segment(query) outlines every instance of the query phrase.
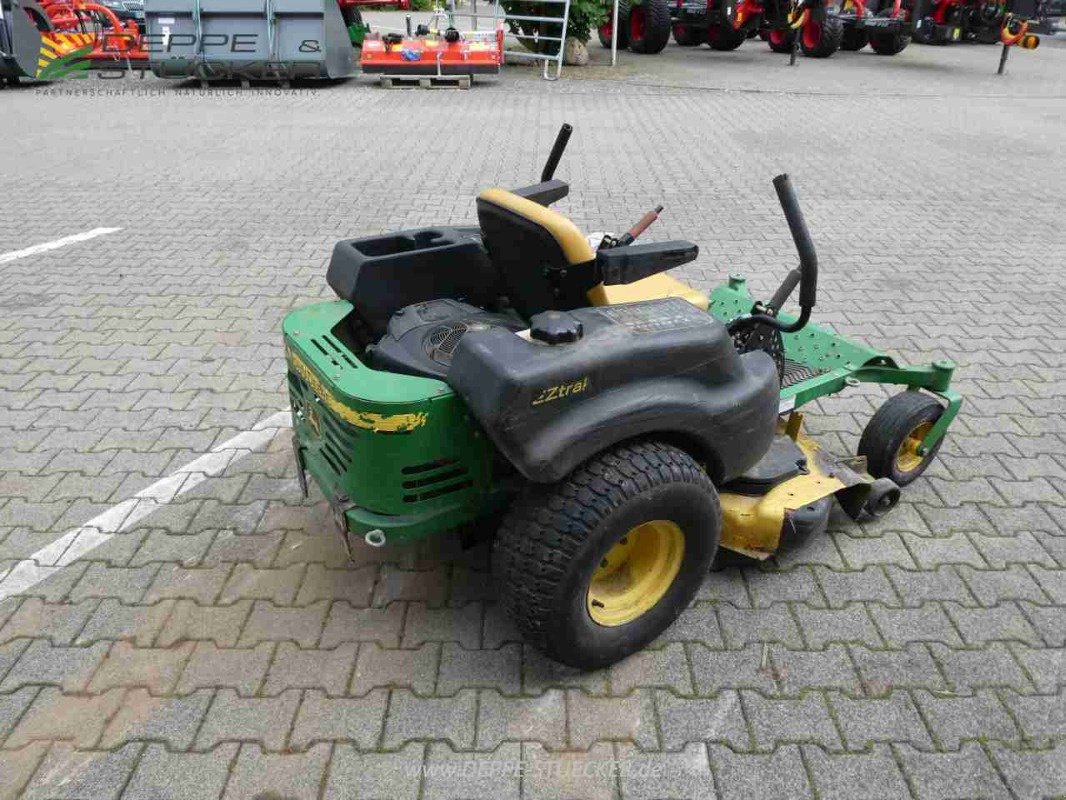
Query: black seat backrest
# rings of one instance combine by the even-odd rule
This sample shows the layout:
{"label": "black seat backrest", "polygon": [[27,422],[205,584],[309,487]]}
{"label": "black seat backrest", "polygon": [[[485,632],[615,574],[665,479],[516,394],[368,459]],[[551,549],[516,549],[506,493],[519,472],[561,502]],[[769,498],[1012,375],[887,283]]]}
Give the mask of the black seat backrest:
{"label": "black seat backrest", "polygon": [[566,217],[533,201],[502,189],[491,189],[482,193],[477,200],[478,218],[484,242],[512,306],[526,318],[546,310],[566,310],[588,306],[587,292],[596,284],[594,251],[578,228]]}

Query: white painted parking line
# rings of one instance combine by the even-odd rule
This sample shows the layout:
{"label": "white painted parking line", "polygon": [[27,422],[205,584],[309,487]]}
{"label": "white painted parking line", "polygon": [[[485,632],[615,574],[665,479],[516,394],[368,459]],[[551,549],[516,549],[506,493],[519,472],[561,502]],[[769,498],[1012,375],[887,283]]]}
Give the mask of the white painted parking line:
{"label": "white painted parking line", "polygon": [[110,508],[78,528],[68,532],[26,559],[19,561],[0,581],[0,601],[14,595],[23,593],[116,535],[129,529],[152,513],[211,477],[219,475],[229,466],[244,456],[269,444],[278,432],[291,426],[290,412],[284,411],[272,415],[248,431],[242,432],[164,478],[147,487],[130,498]]}
{"label": "white painted parking line", "polygon": [[6,263],[37,254],[64,247],[68,245],[88,240],[122,230],[121,228],[100,227],[81,233],[75,234],[51,241],[39,244],[20,250],[0,254],[0,264]]}

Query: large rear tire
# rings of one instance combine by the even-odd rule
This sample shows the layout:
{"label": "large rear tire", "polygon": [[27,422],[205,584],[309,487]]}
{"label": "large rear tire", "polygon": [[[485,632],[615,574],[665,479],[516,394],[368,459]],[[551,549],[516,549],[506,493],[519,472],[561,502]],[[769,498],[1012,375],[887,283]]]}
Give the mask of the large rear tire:
{"label": "large rear tire", "polygon": [[780,53],[789,53],[793,50],[793,45],[796,34],[794,30],[790,29],[773,29],[768,31],[765,39],[773,52]]}
{"label": "large rear tire", "polygon": [[[894,31],[878,32],[871,32],[869,36],[869,42],[872,50],[879,55],[888,56],[893,56],[903,51],[911,41],[911,35],[901,28]],[[878,16],[889,16],[890,10],[879,14]]]}
{"label": "large rear tire", "polygon": [[669,7],[666,0],[644,0],[639,4],[631,3],[627,12],[629,48],[631,52],[642,54],[656,54],[662,51],[668,42],[671,34],[671,23]]}
{"label": "large rear tire", "polygon": [[[618,21],[619,27],[617,39],[617,46],[620,50],[629,48],[628,27],[628,18],[629,4],[627,0],[619,0]],[[607,49],[611,48],[613,9],[608,12],[607,20],[596,30],[600,44]]]}
{"label": "large rear tire", "polygon": [[720,501],[715,487],[698,463],[684,451],[661,442],[648,441],[617,446],[590,460],[557,485],[529,487],[504,519],[493,547],[493,571],[504,606],[528,641],[552,658],[579,669],[593,669],[609,665],[640,649],[667,628],[693,599],[717,551],[721,527]]}
{"label": "large rear tire", "polygon": [[731,51],[737,49],[747,38],[747,31],[734,29],[731,24],[718,24],[707,27],[707,42],[714,51]]}
{"label": "large rear tire", "polygon": [[691,26],[679,24],[674,24],[672,28],[672,32],[675,43],[683,47],[694,47],[703,44],[706,40],[706,31],[701,28],[695,28]]}
{"label": "large rear tire", "polygon": [[843,22],[833,14],[826,14],[820,23],[813,21],[804,24],[800,32],[800,45],[803,52],[806,56],[816,58],[828,58],[839,49],[843,34]]}
{"label": "large rear tire", "polygon": [[870,39],[866,31],[852,27],[846,27],[843,32],[841,40],[840,49],[844,51],[858,51],[864,48]]}

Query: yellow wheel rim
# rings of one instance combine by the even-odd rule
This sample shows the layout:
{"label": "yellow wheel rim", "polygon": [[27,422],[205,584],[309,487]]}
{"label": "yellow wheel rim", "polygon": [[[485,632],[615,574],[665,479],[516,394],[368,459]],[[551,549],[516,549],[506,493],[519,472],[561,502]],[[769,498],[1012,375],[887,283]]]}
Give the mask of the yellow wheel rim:
{"label": "yellow wheel rim", "polygon": [[632,528],[604,556],[592,577],[587,592],[587,610],[593,621],[602,626],[619,626],[632,621],[653,608],[666,593],[674,581],[680,569],[684,554],[684,537],[680,528],[671,521],[653,520]]}
{"label": "yellow wheel rim", "polygon": [[925,457],[919,454],[919,447],[934,423],[930,421],[922,423],[912,430],[903,441],[897,451],[895,462],[897,471],[902,474],[909,473],[920,467]]}

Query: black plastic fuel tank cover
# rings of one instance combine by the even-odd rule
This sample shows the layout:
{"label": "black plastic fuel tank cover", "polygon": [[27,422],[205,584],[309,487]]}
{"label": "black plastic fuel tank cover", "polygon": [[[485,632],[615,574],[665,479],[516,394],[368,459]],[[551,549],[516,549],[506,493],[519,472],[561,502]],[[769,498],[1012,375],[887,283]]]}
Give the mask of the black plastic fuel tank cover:
{"label": "black plastic fuel tank cover", "polygon": [[580,320],[569,313],[562,311],[547,311],[534,315],[530,320],[530,336],[534,339],[551,345],[576,342],[583,336],[583,326]]}

